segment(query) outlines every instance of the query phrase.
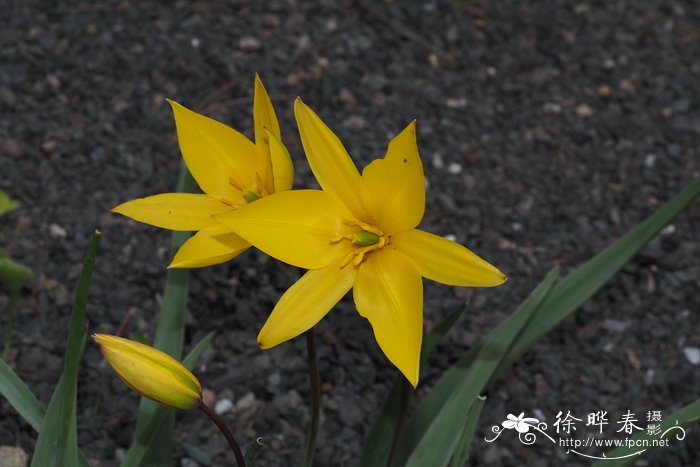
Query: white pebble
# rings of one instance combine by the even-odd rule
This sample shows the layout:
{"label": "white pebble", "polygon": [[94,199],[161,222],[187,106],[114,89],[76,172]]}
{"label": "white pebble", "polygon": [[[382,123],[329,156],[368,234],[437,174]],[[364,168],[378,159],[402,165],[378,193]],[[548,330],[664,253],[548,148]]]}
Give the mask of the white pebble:
{"label": "white pebble", "polygon": [[683,350],[686,357],[691,364],[696,365],[700,364],[700,349],[695,347],[685,347]]}
{"label": "white pebble", "polygon": [[58,238],[62,238],[66,237],[67,233],[65,229],[59,225],[54,223],[55,224],[50,224],[49,228],[49,232],[52,237]]}
{"label": "white pebble", "polygon": [[214,405],[214,410],[217,415],[221,415],[229,411],[233,406],[233,404],[231,400],[227,398],[225,398],[216,402],[215,407]]}
{"label": "white pebble", "polygon": [[449,164],[448,168],[448,172],[455,175],[461,173],[463,169],[461,165],[458,163],[453,162]]}
{"label": "white pebble", "polygon": [[647,154],[645,157],[644,163],[647,168],[651,168],[654,166],[655,160],[655,155],[653,154]]}
{"label": "white pebble", "polygon": [[457,238],[454,234],[448,234],[444,236],[444,238],[451,241],[456,242]]}

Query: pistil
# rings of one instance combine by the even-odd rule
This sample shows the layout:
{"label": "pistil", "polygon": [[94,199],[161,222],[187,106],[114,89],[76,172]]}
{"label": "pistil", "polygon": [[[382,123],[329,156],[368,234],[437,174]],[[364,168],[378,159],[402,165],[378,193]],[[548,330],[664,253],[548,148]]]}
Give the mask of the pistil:
{"label": "pistil", "polygon": [[331,239],[331,243],[337,243],[343,240],[348,240],[354,245],[360,246],[346,256],[341,264],[341,268],[346,266],[352,262],[355,267],[359,266],[364,259],[366,254],[384,247],[389,243],[389,237],[382,231],[376,227],[366,223],[353,219],[343,219],[346,225],[361,227],[362,231],[351,234],[340,235]]}

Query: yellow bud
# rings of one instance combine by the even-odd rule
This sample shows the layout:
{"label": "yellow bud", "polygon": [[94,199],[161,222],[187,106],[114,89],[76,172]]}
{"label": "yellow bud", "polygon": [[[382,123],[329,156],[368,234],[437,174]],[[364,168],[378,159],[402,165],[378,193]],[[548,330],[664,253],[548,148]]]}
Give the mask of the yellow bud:
{"label": "yellow bud", "polygon": [[111,335],[95,334],[92,337],[99,346],[103,355],[112,368],[123,381],[132,389],[144,396],[162,404],[179,409],[190,409],[198,406],[201,400],[201,385],[195,376],[179,362],[165,353],[152,347],[127,339]]}

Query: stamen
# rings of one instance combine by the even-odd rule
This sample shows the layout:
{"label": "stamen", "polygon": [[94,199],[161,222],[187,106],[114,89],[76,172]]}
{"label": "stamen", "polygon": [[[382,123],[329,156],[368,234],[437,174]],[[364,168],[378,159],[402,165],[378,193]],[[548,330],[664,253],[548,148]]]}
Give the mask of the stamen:
{"label": "stamen", "polygon": [[260,174],[256,173],[256,181],[261,198],[262,197],[268,196],[269,194],[266,189],[264,183]]}
{"label": "stamen", "polygon": [[329,243],[333,244],[337,243],[343,240],[348,240],[352,241],[354,237],[354,236],[350,234],[345,234],[347,235],[340,235],[331,239]]}
{"label": "stamen", "polygon": [[238,203],[236,203],[228,198],[222,196],[221,198],[220,196],[220,201],[225,204],[235,209],[240,208],[242,205]]}
{"label": "stamen", "polygon": [[238,183],[233,177],[229,177],[229,184],[240,191],[244,191],[245,190],[243,186]]}
{"label": "stamen", "polygon": [[376,235],[380,237],[384,235],[384,232],[377,228],[369,224],[350,218],[345,218],[343,222],[347,225],[354,226],[358,226],[365,231]]}

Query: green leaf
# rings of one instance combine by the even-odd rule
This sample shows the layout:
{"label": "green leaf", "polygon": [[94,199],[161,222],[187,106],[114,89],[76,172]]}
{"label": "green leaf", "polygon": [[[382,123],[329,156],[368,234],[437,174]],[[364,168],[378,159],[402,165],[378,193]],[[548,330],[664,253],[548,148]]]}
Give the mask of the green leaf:
{"label": "green leaf", "polygon": [[8,195],[4,191],[0,190],[0,215],[8,213],[18,208],[20,204],[10,199]]}
{"label": "green leaf", "polygon": [[445,374],[419,406],[407,427],[398,452],[396,465],[411,467],[432,466],[446,466],[458,447],[467,414],[471,405],[492,377],[512,345],[546,298],[558,276],[559,270],[555,267],[532,293],[529,299],[506,322],[490,333],[473,349]]}
{"label": "green leaf", "polygon": [[454,454],[450,462],[450,467],[462,467],[466,464],[469,454],[469,450],[474,433],[483,407],[487,397],[479,396],[473,402],[470,406],[459,442]]}
{"label": "green leaf", "polygon": [[[31,391],[21,379],[4,361],[0,359],[0,394],[6,398],[10,404],[19,414],[35,431],[39,431],[45,415],[45,409]],[[88,462],[82,452],[79,452],[79,462],[81,467],[88,467]]]}
{"label": "green leaf", "polygon": [[257,437],[254,442],[249,445],[244,454],[244,460],[246,464],[246,467],[256,467],[258,457],[264,446],[264,444],[261,437]]}
{"label": "green leaf", "polygon": [[511,365],[543,336],[573,313],[577,308],[599,290],[640,250],[700,194],[700,177],[691,183],[669,202],[644,221],[565,278],[554,288],[543,306],[543,312],[534,318],[502,364],[499,373]]}
{"label": "green leaf", "polygon": [[16,373],[6,364],[4,360],[0,359],[0,392],[25,421],[31,425],[34,430],[39,431],[44,415],[44,409],[31,391]]}
{"label": "green leaf", "polygon": [[[499,366],[494,376],[500,374],[511,365],[541,337],[571,314],[577,307],[598,290],[617,272],[652,238],[666,225],[689,205],[700,193],[700,179],[696,179],[674,198],[627,234],[581,267],[554,287],[528,325],[523,331]],[[431,424],[432,420],[461,382],[475,358],[475,354],[472,350],[454,367],[447,371],[443,377],[419,406],[407,430],[400,452],[405,456],[424,434],[424,428]]]}
{"label": "green leaf", "polygon": [[28,267],[7,257],[5,258],[0,258],[0,283],[7,289],[10,294],[17,294],[27,283],[33,279],[34,275],[33,271]]}
{"label": "green leaf", "polygon": [[[153,346],[180,360],[182,354],[189,273],[188,269],[169,269],[167,272],[163,300]],[[173,464],[172,457],[172,449],[175,414],[174,410],[168,408],[168,414],[156,434],[156,438],[150,443],[150,447],[143,464],[152,467],[169,467]],[[149,434],[144,432],[155,412],[159,407],[158,403],[142,397],[141,399],[135,432],[134,443],[143,443]],[[181,163],[176,192],[192,192],[194,188],[194,182],[184,162]],[[172,258],[185,241],[191,236],[190,232],[183,232],[175,231],[172,235],[170,257]]]}
{"label": "green leaf", "polygon": [[67,348],[63,371],[52,397],[41,425],[32,461],[32,467],[71,467],[80,465],[77,440],[76,401],[78,370],[85,342],[86,317],[85,312],[91,279],[100,233],[96,231],[92,236],[85,257],[76,292],[68,330]]}
{"label": "green leaf", "polygon": [[[694,424],[700,422],[700,398],[685,406],[663,419],[658,425],[660,429],[660,434],[652,436],[645,430],[630,439],[635,440],[635,445],[640,444],[647,443],[652,446],[651,440],[670,439],[670,443],[682,440],[685,436],[685,429]],[[594,467],[619,467],[628,466],[639,460],[641,456],[647,454],[653,447],[646,448],[642,447],[628,447],[622,446],[605,455],[608,459],[600,461],[594,464]],[[614,457],[631,456],[621,459],[613,459]],[[644,448],[643,454],[638,452]],[[636,453],[640,455],[631,455]]]}
{"label": "green leaf", "polygon": [[[148,450],[160,430],[161,426],[173,411],[168,407],[158,404],[155,411],[142,430],[141,435],[135,439],[125,456],[120,467],[134,467],[142,465]],[[191,371],[201,355],[211,343],[217,331],[212,331],[199,341],[183,361],[183,365]]]}
{"label": "green leaf", "polygon": [[[384,403],[367,435],[360,460],[359,465],[366,466],[386,466],[388,461],[393,438],[397,428],[398,417],[400,410],[402,385],[405,379],[399,375],[395,380]],[[428,358],[439,342],[456,322],[467,308],[463,306],[456,309],[444,319],[430,332],[423,338],[421,357],[421,365],[425,365]]]}
{"label": "green leaf", "polygon": [[182,362],[185,367],[192,371],[194,367],[204,351],[210,346],[217,332],[215,331],[211,331],[206,335],[195,345]]}

